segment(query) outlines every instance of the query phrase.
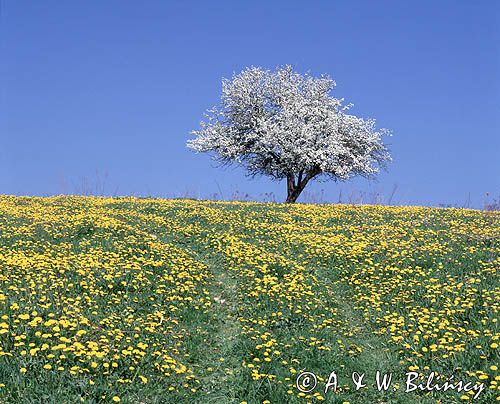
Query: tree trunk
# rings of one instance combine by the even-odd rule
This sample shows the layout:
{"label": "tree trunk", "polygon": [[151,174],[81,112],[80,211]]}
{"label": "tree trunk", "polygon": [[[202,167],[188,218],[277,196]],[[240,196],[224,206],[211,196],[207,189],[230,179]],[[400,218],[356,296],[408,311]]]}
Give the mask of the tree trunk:
{"label": "tree trunk", "polygon": [[300,196],[301,190],[299,191],[297,188],[293,187],[292,189],[288,189],[287,200],[286,198],[286,203],[295,203],[298,197]]}
{"label": "tree trunk", "polygon": [[288,175],[287,178],[287,196],[286,203],[294,203],[298,197],[298,195],[295,196],[295,191],[296,189],[294,175]]}
{"label": "tree trunk", "polygon": [[298,198],[309,181],[321,172],[318,168],[314,168],[307,172],[304,178],[303,175],[304,171],[300,171],[298,174],[297,180],[295,180],[295,174],[289,174],[287,177],[287,196],[286,203],[295,203]]}

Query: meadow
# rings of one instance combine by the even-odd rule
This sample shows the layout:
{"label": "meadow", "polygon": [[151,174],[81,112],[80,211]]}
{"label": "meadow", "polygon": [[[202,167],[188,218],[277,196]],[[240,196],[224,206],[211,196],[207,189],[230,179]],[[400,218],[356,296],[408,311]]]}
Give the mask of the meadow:
{"label": "meadow", "polygon": [[[498,310],[500,305],[499,258],[500,213],[465,209],[352,205],[315,205],[92,197],[55,197],[45,198],[0,196],[0,401],[8,403],[309,403],[415,403],[494,402],[500,395]],[[431,372],[436,372],[436,380],[454,379],[483,383],[486,389],[474,400],[474,392],[405,390],[405,373],[416,372],[424,379]],[[295,380],[304,370],[317,375],[317,389],[301,393]],[[374,386],[376,370],[394,375],[390,389],[380,391]],[[323,390],[333,370],[338,376],[337,392]],[[354,372],[365,375],[365,387],[356,390],[351,377]]]}

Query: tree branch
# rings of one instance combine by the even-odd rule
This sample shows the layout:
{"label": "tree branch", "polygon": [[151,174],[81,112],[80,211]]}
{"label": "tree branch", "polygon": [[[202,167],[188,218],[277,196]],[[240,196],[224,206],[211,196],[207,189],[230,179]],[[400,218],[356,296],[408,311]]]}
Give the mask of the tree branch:
{"label": "tree branch", "polygon": [[302,181],[303,170],[300,170],[298,175],[297,184],[298,186]]}
{"label": "tree branch", "polygon": [[321,173],[321,169],[319,167],[315,167],[313,168],[307,172],[306,176],[299,182],[297,186],[299,189],[303,189],[307,184],[310,180],[316,176]]}

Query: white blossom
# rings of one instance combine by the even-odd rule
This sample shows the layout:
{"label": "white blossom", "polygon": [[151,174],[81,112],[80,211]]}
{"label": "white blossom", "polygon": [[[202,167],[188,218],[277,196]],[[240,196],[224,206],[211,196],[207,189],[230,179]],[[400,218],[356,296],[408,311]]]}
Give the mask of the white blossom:
{"label": "white blossom", "polygon": [[221,104],[207,111],[205,121],[200,123],[200,129],[192,132],[196,137],[188,142],[188,146],[198,152],[214,152],[214,158],[223,163],[238,163],[246,167],[250,175],[265,175],[277,180],[287,179],[288,193],[287,202],[294,202],[309,181],[314,178],[323,178],[337,180],[346,180],[354,176],[372,177],[378,172],[381,165],[390,160],[389,154],[381,139],[388,131],[384,129],[376,130],[374,119],[363,119],[347,113],[353,104],[343,105],[343,99],[334,98],[330,94],[335,87],[335,82],[327,76],[315,77],[299,74],[290,66],[284,66],[273,72],[255,67],[248,68],[236,75],[230,80],[223,79]]}

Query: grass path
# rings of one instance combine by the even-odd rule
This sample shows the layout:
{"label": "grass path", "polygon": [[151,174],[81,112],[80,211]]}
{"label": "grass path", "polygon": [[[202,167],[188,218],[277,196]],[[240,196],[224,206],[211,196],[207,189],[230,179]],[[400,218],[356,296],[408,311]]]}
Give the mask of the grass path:
{"label": "grass path", "polygon": [[[161,240],[184,250],[197,261],[206,265],[208,270],[211,274],[210,282],[206,284],[212,306],[201,316],[184,316],[182,325],[197,331],[191,333],[186,341],[186,348],[189,352],[190,362],[200,381],[198,398],[193,399],[193,403],[237,403],[241,401],[236,396],[233,386],[238,385],[241,366],[241,357],[233,353],[241,342],[239,336],[241,328],[237,319],[241,303],[238,299],[238,277],[224,266],[223,257],[207,250],[201,241],[204,237],[200,234],[190,238],[178,233],[165,232],[161,227],[147,226],[147,228]],[[121,214],[116,217],[123,219],[126,215]]]}
{"label": "grass path", "polygon": [[[213,259],[208,264],[214,278],[208,287],[212,303],[212,308],[210,315],[213,322],[210,333],[201,345],[202,351],[197,364],[200,374],[206,374],[202,379],[203,385],[201,390],[203,395],[199,400],[200,403],[218,403],[235,402],[236,399],[232,393],[232,389],[226,387],[238,382],[238,371],[241,367],[241,362],[234,352],[237,348],[240,329],[239,324],[236,319],[238,310],[237,289],[237,280]],[[201,328],[206,324],[200,324]]]}

